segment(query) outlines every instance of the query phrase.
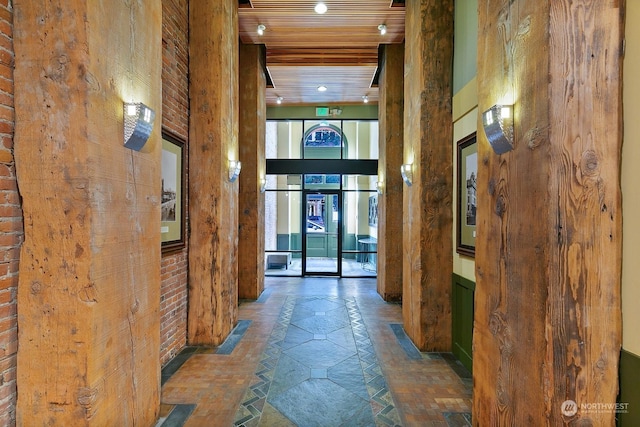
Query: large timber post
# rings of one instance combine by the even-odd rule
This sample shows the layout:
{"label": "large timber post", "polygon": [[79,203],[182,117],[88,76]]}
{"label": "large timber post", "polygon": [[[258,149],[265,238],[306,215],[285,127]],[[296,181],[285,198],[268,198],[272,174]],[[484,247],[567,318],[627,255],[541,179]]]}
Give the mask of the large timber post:
{"label": "large timber post", "polygon": [[[18,182],[23,204],[25,241],[21,252],[18,293],[17,426],[47,425],[86,426],[130,425],[153,425],[158,418],[160,395],[160,179],[162,94],[161,79],[162,8],[159,0],[140,2],[98,2],[91,0],[68,0],[60,1],[15,1],[15,154]],[[154,129],[141,152],[124,148],[124,102],[142,102],[157,112]]]}
{"label": "large timber post", "polygon": [[238,277],[237,249],[238,241],[238,181],[230,182],[228,173],[229,161],[238,161],[238,51],[239,47],[237,13],[237,0],[206,0],[190,3],[190,85],[191,103],[190,108],[189,169],[189,211],[190,219],[188,340],[190,344],[211,345],[221,344],[237,322]]}
{"label": "large timber post", "polygon": [[404,124],[404,163],[413,165],[413,185],[404,187],[403,202],[403,321],[405,330],[420,350],[428,351],[451,351],[451,281],[453,257],[452,246],[452,187],[453,183],[452,152],[453,126],[452,122],[453,0],[419,0],[407,2],[406,13]]}
{"label": "large timber post", "polygon": [[385,301],[402,301],[402,263],[398,262],[402,255],[402,221],[402,216],[395,207],[402,205],[403,183],[399,172],[403,155],[404,79],[404,44],[389,44],[381,46],[379,89],[380,93],[379,108],[379,167],[378,178],[382,185],[382,194],[379,198],[378,272],[377,291]]}
{"label": "large timber post", "polygon": [[622,238],[621,221],[620,161],[622,134],[621,88],[623,16],[624,1],[568,1],[488,0],[479,8],[478,79],[479,110],[483,112],[495,104],[514,103],[514,150],[498,155],[490,148],[479,118],[478,215],[476,258],[476,290],[473,356],[474,390],[473,425],[614,425],[614,411],[590,406],[616,403],[618,364],[621,341],[620,287]]}
{"label": "large timber post", "polygon": [[264,45],[240,45],[240,123],[240,157],[243,167],[239,185],[239,245],[238,249],[239,271],[238,276],[239,298],[257,299],[264,290],[265,251],[265,209],[264,194],[260,192],[265,176],[266,94],[266,57]]}

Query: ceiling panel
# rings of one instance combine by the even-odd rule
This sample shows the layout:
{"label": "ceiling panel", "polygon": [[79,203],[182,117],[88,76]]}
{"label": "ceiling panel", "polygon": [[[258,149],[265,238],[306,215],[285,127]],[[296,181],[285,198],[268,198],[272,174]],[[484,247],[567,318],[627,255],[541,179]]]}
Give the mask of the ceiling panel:
{"label": "ceiling panel", "polygon": [[[377,102],[378,90],[370,85],[376,72],[379,44],[400,43],[404,40],[404,2],[393,2],[389,0],[355,0],[347,1],[325,0],[328,10],[324,15],[317,15],[313,9],[317,2],[308,0],[242,0],[239,9],[239,33],[242,43],[265,44],[267,53],[267,65],[274,87],[267,89],[267,105],[274,105],[279,95],[284,98],[283,105],[318,104],[352,104],[362,102],[362,95],[368,95],[370,102]],[[315,90],[321,83],[329,88],[328,92],[320,93]],[[386,25],[387,33],[382,36],[377,28],[381,23]],[[265,26],[264,34],[259,36],[256,29],[260,23]]]}

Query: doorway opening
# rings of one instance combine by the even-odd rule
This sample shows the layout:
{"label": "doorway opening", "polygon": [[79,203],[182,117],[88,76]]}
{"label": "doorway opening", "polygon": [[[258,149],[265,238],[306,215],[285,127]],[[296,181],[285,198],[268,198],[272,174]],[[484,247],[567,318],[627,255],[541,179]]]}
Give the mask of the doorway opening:
{"label": "doorway opening", "polygon": [[377,273],[377,189],[378,121],[354,120],[289,120],[285,121],[268,121],[266,136],[265,215],[265,276],[306,276],[375,277]]}

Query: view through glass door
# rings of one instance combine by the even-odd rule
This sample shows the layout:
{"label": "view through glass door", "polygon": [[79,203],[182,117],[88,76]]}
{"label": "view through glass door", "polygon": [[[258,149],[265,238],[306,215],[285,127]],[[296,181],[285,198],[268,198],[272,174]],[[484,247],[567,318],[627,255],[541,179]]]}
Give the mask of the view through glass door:
{"label": "view through glass door", "polygon": [[303,204],[305,224],[303,229],[302,269],[304,275],[341,275],[340,251],[341,207],[342,202],[339,191],[305,191]]}

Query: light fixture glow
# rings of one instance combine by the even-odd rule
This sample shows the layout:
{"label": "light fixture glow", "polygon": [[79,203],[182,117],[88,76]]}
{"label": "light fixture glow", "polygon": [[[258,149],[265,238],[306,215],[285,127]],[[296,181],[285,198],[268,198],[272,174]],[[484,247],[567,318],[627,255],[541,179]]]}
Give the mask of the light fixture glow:
{"label": "light fixture glow", "polygon": [[513,136],[514,130],[512,105],[495,105],[483,113],[483,125],[488,141],[496,154],[503,154],[514,149],[514,140]]}
{"label": "light fixture glow", "polygon": [[401,167],[401,175],[403,180],[407,186],[411,186],[412,185],[413,175],[413,165],[411,164],[403,164]]}
{"label": "light fixture glow", "polygon": [[324,3],[320,2],[315,5],[314,10],[317,14],[323,14],[327,12],[327,7]]}
{"label": "light fixture glow", "polygon": [[266,26],[262,24],[259,24],[257,27],[257,34],[261,36],[264,35],[265,29],[266,31]]}
{"label": "light fixture glow", "polygon": [[327,91],[327,87],[323,85],[321,85],[317,87],[317,91],[319,92],[323,92]]}
{"label": "light fixture glow", "polygon": [[283,100],[283,97],[279,96],[278,96],[276,101],[278,105],[279,104],[282,104]]}
{"label": "light fixture glow", "polygon": [[228,177],[230,182],[234,182],[238,177],[240,173],[241,169],[241,162],[236,160],[229,160],[228,169]]}
{"label": "light fixture glow", "polygon": [[152,109],[141,103],[124,103],[124,146],[133,150],[140,151],[148,140],[153,129],[153,125],[155,117],[155,113]]}
{"label": "light fixture glow", "polygon": [[376,182],[376,187],[377,193],[381,195],[384,194],[384,181],[380,180]]}
{"label": "light fixture glow", "polygon": [[260,193],[265,193],[266,189],[266,182],[267,184],[266,178],[262,177],[260,180],[260,185],[259,189]]}
{"label": "light fixture glow", "polygon": [[362,96],[362,98],[364,103],[368,103],[369,101],[368,97],[369,96],[366,95]]}
{"label": "light fixture glow", "polygon": [[377,27],[380,32],[381,35],[385,35],[387,31],[387,28],[385,24],[381,24]]}

